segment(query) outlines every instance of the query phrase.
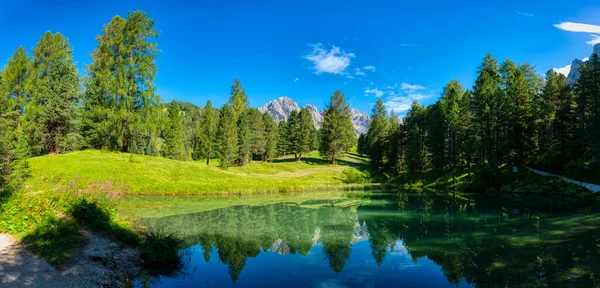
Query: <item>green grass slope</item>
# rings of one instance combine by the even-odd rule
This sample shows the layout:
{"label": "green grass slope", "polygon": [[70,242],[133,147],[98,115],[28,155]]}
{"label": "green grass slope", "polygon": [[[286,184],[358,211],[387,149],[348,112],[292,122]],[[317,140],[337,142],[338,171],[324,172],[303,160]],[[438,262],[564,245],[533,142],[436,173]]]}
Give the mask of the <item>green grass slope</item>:
{"label": "green grass slope", "polygon": [[347,177],[368,168],[367,160],[352,154],[348,154],[338,161],[339,165],[329,165],[315,153],[303,157],[303,162],[298,163],[288,156],[278,159],[272,163],[252,162],[243,167],[232,167],[228,170],[222,170],[213,163],[207,166],[203,161],[192,161],[184,162],[149,156],[91,150],[87,150],[54,156],[50,155],[32,158],[29,162],[32,169],[32,176],[25,185],[25,189],[33,193],[55,189],[60,181],[72,181],[77,177],[80,184],[89,185],[93,182],[110,180],[126,187],[129,194],[146,195],[189,195],[293,191],[302,190],[312,187],[320,187],[348,183]]}

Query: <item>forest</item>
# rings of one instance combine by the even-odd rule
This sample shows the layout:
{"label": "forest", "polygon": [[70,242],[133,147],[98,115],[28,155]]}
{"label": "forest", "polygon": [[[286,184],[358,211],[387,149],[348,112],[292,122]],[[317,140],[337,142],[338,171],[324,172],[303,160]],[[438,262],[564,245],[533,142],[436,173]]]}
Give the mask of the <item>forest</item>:
{"label": "forest", "polygon": [[235,79],[231,88],[228,102],[220,108],[213,107],[210,99],[203,108],[190,103],[172,101],[166,104],[155,91],[154,81],[157,71],[155,60],[159,52],[155,39],[159,36],[153,19],[142,11],[128,13],[127,18],[115,17],[102,29],[102,34],[97,37],[97,46],[91,54],[92,63],[87,66],[86,76],[81,76],[72,57],[72,48],[67,38],[59,33],[45,32],[30,55],[23,46],[16,50],[0,74],[0,171],[0,188],[15,188],[30,174],[27,161],[29,157],[88,149],[98,149],[156,156],[183,161],[204,159],[207,165],[214,158],[218,159],[221,167],[226,168],[232,165],[242,166],[253,160],[269,161],[278,156],[294,154],[297,161],[308,152],[318,150],[333,163],[342,150],[355,143],[350,116],[350,108],[341,92],[335,91],[327,108],[322,129],[317,133],[309,111],[305,109],[292,113],[287,121],[276,123],[268,113],[261,113],[255,108],[250,108],[248,97],[239,80]]}
{"label": "forest", "polygon": [[527,165],[551,171],[558,171],[580,180],[598,183],[600,163],[600,60],[597,54],[593,55],[587,63],[580,68],[581,75],[572,86],[565,76],[549,69],[544,79],[537,75],[534,67],[528,63],[519,65],[508,59],[501,64],[489,53],[478,68],[478,76],[472,89],[465,89],[458,80],[451,81],[444,87],[440,100],[426,107],[414,101],[403,122],[399,123],[393,111],[388,113],[382,99],[378,100],[372,110],[372,123],[366,135],[359,135],[357,152],[371,156],[372,168],[389,177],[396,177],[403,171],[424,171],[430,169],[437,173],[451,175],[453,183],[457,181],[457,177],[466,173],[471,187],[478,191],[507,184],[511,179],[505,175],[514,167],[521,168]]}
{"label": "forest", "polygon": [[123,18],[117,15],[103,27],[85,74],[77,70],[68,38],[60,33],[45,32],[31,53],[19,46],[0,73],[0,188],[16,188],[30,173],[27,158],[87,149],[95,149],[158,156],[181,161],[217,159],[220,167],[242,166],[251,161],[270,161],[279,156],[292,154],[298,162],[309,152],[317,151],[333,165],[343,151],[355,146],[360,154],[369,156],[375,181],[388,181],[407,171],[430,171],[452,176],[453,182],[466,173],[472,188],[483,190],[505,184],[507,171],[513,167],[534,166],[583,177],[597,173],[600,161],[600,60],[596,54],[580,68],[581,76],[572,86],[563,75],[551,70],[543,77],[538,76],[533,65],[526,63],[518,65],[509,59],[500,64],[489,54],[478,68],[478,75],[473,89],[466,89],[455,79],[446,85],[439,100],[426,107],[414,102],[403,121],[399,121],[393,110],[389,114],[382,100],[377,99],[368,132],[355,139],[350,118],[350,107],[341,91],[335,91],[326,107],[321,130],[315,129],[309,110],[294,111],[287,120],[278,123],[268,114],[251,107],[246,93],[240,81],[235,79],[230,89],[228,102],[216,109],[209,100],[204,107],[185,102],[164,102],[155,90],[154,80],[158,70],[154,62],[160,51],[155,41],[159,34],[152,18],[142,11],[134,11]]}

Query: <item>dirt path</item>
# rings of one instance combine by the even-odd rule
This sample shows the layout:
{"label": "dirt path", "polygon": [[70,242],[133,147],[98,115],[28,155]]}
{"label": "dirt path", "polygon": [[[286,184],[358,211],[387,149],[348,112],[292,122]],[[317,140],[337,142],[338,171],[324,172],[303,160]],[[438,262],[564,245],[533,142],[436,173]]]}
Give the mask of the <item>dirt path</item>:
{"label": "dirt path", "polygon": [[588,183],[568,178],[561,175],[554,174],[547,172],[527,167],[525,167],[536,174],[544,176],[559,177],[563,179],[568,182],[579,185],[586,188],[590,190],[594,193],[596,193],[600,192],[600,185]]}
{"label": "dirt path", "polygon": [[[115,243],[86,231],[81,231],[85,238],[85,246],[67,263],[63,269],[58,270],[43,260],[27,251],[24,246],[12,236],[5,234],[0,234],[0,287],[119,287],[117,277],[122,273],[133,273],[137,268],[137,252],[130,249],[121,249]],[[110,266],[119,268],[110,269],[107,261],[111,261]]]}

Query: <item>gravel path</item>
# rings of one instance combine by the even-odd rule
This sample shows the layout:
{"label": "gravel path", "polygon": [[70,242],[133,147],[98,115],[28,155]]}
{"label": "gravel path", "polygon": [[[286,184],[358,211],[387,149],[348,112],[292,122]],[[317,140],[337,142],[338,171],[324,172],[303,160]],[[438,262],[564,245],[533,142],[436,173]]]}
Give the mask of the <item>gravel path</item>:
{"label": "gravel path", "polygon": [[137,272],[138,252],[131,249],[123,249],[114,243],[102,237],[90,233],[86,231],[81,231],[85,238],[85,246],[59,271],[43,260],[27,251],[24,246],[13,237],[6,234],[0,234],[0,287],[92,287],[118,287],[120,283],[116,280],[119,275]]}
{"label": "gravel path", "polygon": [[600,185],[588,183],[568,178],[561,175],[554,174],[547,172],[535,169],[529,167],[525,167],[536,174],[544,176],[559,177],[563,179],[568,182],[579,185],[586,188],[590,190],[594,193],[596,193],[600,192]]}

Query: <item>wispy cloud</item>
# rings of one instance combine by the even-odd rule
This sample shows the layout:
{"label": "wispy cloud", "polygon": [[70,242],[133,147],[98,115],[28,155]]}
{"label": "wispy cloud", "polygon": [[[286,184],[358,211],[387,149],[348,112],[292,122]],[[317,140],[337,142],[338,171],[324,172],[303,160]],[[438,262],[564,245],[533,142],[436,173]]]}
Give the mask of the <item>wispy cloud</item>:
{"label": "wispy cloud", "polygon": [[299,81],[300,79],[297,77],[296,77],[293,82],[295,83]]}
{"label": "wispy cloud", "polygon": [[355,75],[358,76],[366,76],[366,74],[358,68],[356,68],[355,71]]}
{"label": "wispy cloud", "polygon": [[376,88],[374,89],[368,89],[368,88],[364,90],[365,96],[369,96],[371,94],[375,95],[376,97],[380,97],[384,95],[384,92]]}
{"label": "wispy cloud", "polygon": [[318,44],[312,45],[312,51],[307,55],[303,57],[312,62],[314,66],[314,74],[327,73],[342,75],[346,73],[345,70],[351,63],[351,58],[355,57],[354,53],[348,53],[342,50],[338,47],[332,45],[330,50],[319,42]]}
{"label": "wispy cloud", "polygon": [[384,95],[385,101],[384,102],[386,106],[389,110],[393,110],[400,115],[405,115],[410,108],[414,100],[421,101],[425,100],[434,96],[434,94],[427,90],[425,86],[404,82],[403,83],[385,86],[384,91],[385,97]]}
{"label": "wispy cloud", "polygon": [[398,46],[400,47],[416,47],[419,45],[417,44],[413,44],[403,43]]}
{"label": "wispy cloud", "polygon": [[364,70],[369,70],[373,72],[377,71],[376,70],[376,67],[371,65],[363,67]]}
{"label": "wispy cloud", "polygon": [[404,90],[405,91],[409,91],[424,90],[425,88],[424,86],[418,85],[414,85],[404,82],[400,84],[400,89]]}
{"label": "wispy cloud", "polygon": [[587,44],[591,45],[595,45],[599,43],[600,43],[600,36],[596,35],[591,35],[592,39],[586,42]]}
{"label": "wispy cloud", "polygon": [[571,22],[562,22],[554,25],[555,27],[565,31],[574,32],[596,33],[600,34],[600,26],[588,24]]}
{"label": "wispy cloud", "polygon": [[535,15],[530,13],[522,12],[518,10],[515,10],[515,14],[516,13],[522,16],[531,17],[535,17]]}
{"label": "wispy cloud", "polygon": [[345,77],[349,79],[355,79],[355,77],[351,75],[347,74]]}
{"label": "wispy cloud", "polygon": [[562,74],[566,76],[568,76],[569,73],[571,69],[571,65],[566,65],[566,66],[558,68],[551,68],[558,73]]}

